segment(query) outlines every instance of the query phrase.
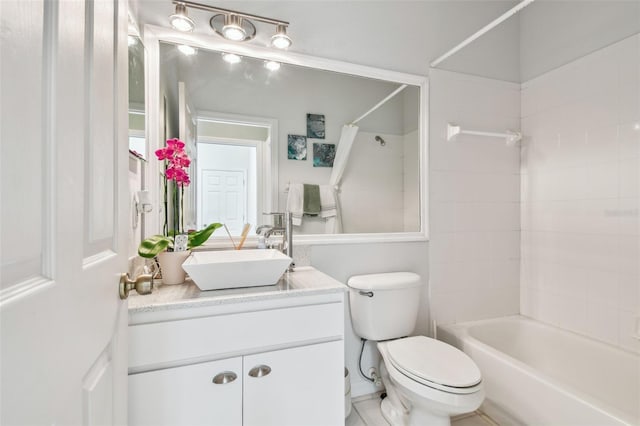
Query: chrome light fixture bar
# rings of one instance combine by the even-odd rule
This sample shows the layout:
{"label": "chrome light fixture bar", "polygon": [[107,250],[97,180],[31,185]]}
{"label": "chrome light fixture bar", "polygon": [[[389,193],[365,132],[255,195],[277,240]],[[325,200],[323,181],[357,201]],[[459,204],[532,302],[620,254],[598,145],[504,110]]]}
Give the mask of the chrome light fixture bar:
{"label": "chrome light fixture bar", "polygon": [[[194,28],[193,21],[187,16],[186,9],[191,8],[216,13],[210,20],[210,26],[217,34],[229,40],[236,41],[247,41],[253,39],[256,34],[256,28],[252,21],[260,22],[276,26],[276,32],[271,38],[271,42],[272,46],[280,49],[287,49],[292,43],[291,39],[286,33],[289,22],[257,15],[249,14],[232,10],[202,4],[189,1],[173,0],[173,2],[176,6],[176,13],[170,16],[170,21],[173,27],[182,31],[190,31]],[[174,19],[178,22],[181,27],[174,25]],[[191,28],[187,23],[191,21]]]}

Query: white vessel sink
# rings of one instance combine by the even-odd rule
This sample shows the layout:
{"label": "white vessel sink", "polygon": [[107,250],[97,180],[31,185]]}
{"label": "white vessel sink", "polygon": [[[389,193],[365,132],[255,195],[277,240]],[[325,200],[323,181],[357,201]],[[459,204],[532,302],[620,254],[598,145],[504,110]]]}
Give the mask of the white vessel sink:
{"label": "white vessel sink", "polygon": [[277,283],[281,276],[291,263],[292,259],[276,249],[257,249],[251,250],[203,251],[194,253],[183,263],[182,267],[189,275],[195,284],[202,290],[212,290],[273,285]]}

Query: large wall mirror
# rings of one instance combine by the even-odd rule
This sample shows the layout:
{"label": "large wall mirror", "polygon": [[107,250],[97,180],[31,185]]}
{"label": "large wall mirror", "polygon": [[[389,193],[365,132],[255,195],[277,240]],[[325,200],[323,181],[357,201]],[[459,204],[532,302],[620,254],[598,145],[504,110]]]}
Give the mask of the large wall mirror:
{"label": "large wall mirror", "polygon": [[[294,238],[299,242],[349,242],[379,240],[424,240],[426,236],[426,113],[427,86],[425,77],[410,75],[250,46],[240,46],[202,35],[178,33],[168,29],[150,26],[145,28],[145,44],[149,50],[147,67],[149,142],[159,147],[166,138],[177,137],[184,141],[193,160],[187,218],[187,228],[198,229],[212,222],[224,222],[236,236],[246,222],[252,224],[252,234],[259,225],[270,223],[271,217],[262,213],[290,210],[294,213]],[[230,53],[237,54],[241,61],[232,64],[224,56]]]}

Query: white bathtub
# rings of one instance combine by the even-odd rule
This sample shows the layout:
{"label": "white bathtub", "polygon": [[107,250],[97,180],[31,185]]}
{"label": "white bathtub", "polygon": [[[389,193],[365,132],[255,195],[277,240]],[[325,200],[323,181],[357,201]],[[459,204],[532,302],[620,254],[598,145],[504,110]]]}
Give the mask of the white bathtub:
{"label": "white bathtub", "polygon": [[462,349],[477,363],[482,373],[486,392],[484,410],[502,424],[512,424],[566,426],[640,425],[640,356],[582,336],[520,316],[507,317],[438,327],[438,338]]}

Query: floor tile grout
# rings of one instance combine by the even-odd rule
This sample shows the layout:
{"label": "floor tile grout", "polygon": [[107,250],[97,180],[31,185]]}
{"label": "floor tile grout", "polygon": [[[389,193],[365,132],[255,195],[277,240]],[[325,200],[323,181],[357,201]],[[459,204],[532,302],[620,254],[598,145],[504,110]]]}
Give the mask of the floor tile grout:
{"label": "floor tile grout", "polygon": [[[358,416],[360,423],[355,424],[362,424],[366,426],[371,426],[388,425],[381,413],[379,409],[379,405],[376,400],[379,398],[379,394],[373,394],[369,396],[359,397],[352,401],[352,409]],[[456,426],[456,424],[464,422],[465,425],[482,426],[500,426],[483,411],[477,410],[473,412],[457,416],[451,419],[452,426]]]}

